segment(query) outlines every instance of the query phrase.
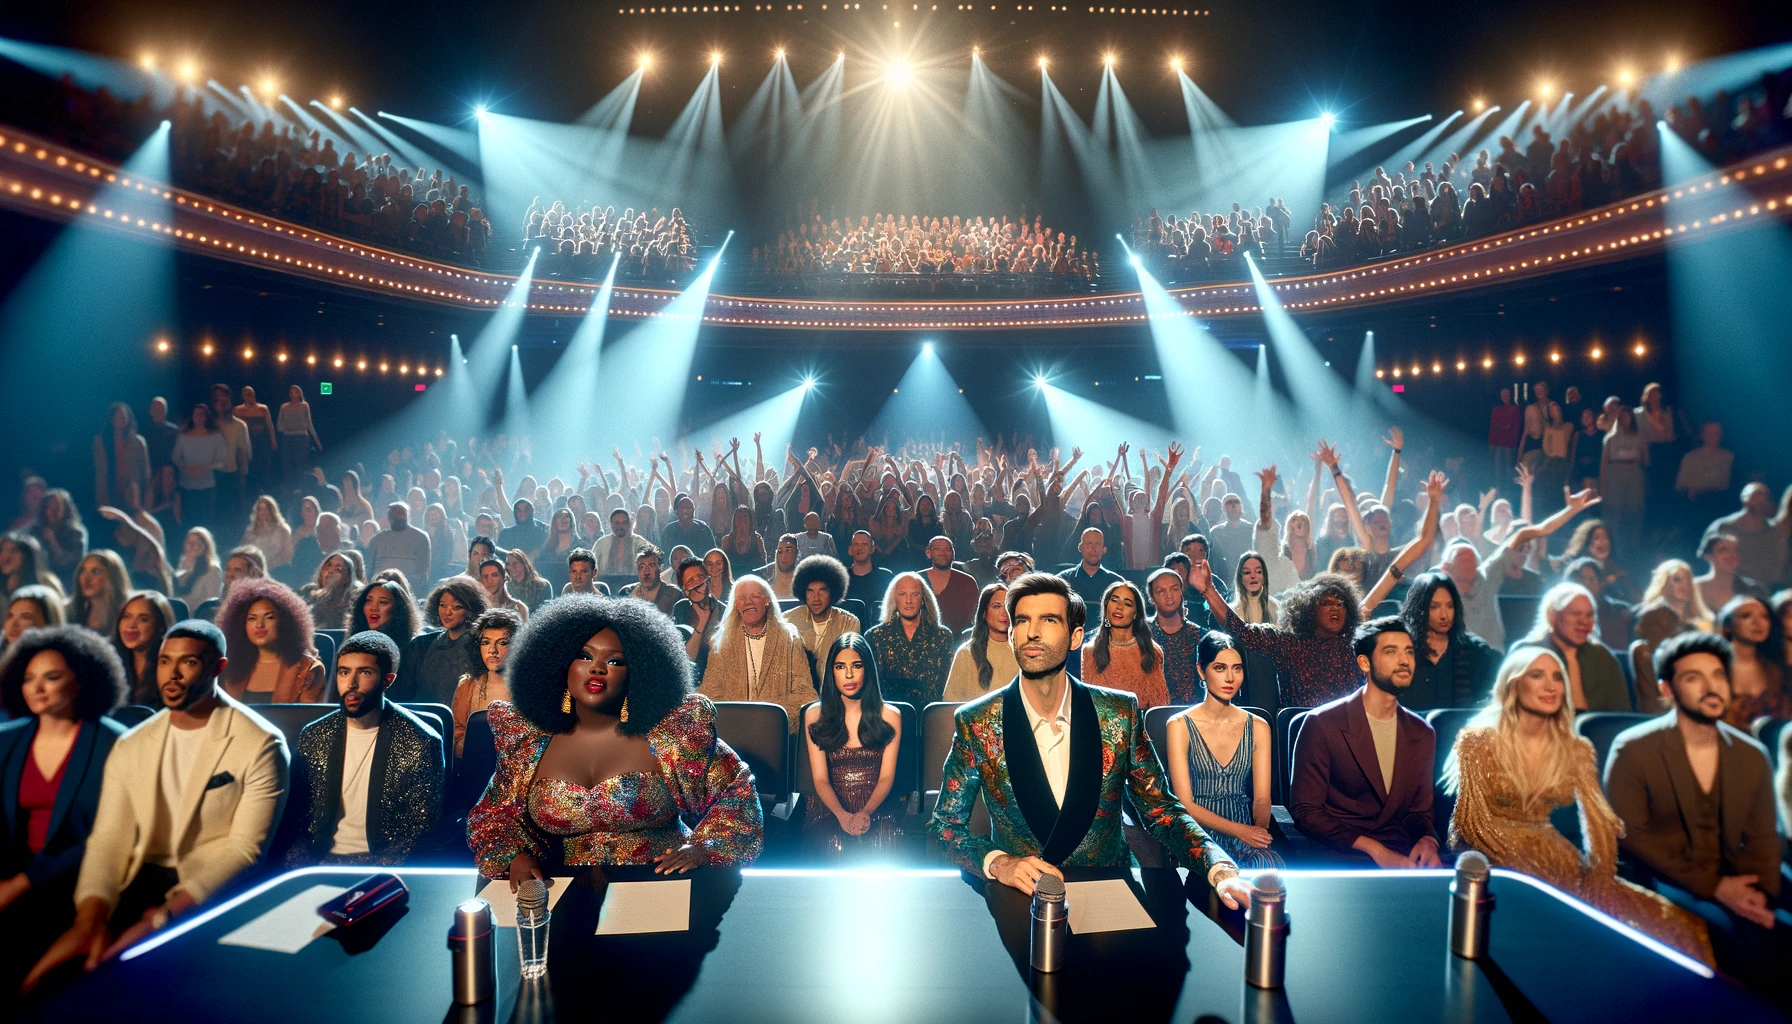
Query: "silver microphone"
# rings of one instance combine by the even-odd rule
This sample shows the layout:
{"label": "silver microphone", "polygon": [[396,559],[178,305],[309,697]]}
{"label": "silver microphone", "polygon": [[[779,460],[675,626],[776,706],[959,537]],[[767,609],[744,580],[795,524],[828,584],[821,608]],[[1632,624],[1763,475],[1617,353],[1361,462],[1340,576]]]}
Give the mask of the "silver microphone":
{"label": "silver microphone", "polygon": [[1461,854],[1456,863],[1456,874],[1451,886],[1452,899],[1449,926],[1450,947],[1453,954],[1464,959],[1478,959],[1487,956],[1491,915],[1495,907],[1495,899],[1489,890],[1490,866],[1486,857],[1478,851],[1470,850]]}
{"label": "silver microphone", "polygon": [[1286,905],[1286,892],[1277,871],[1269,869],[1256,876],[1247,917],[1245,980],[1250,986],[1263,989],[1277,989],[1283,986],[1285,966],[1285,943],[1291,927]]}
{"label": "silver microphone", "polygon": [[1062,967],[1068,919],[1065,888],[1062,878],[1045,872],[1036,880],[1031,908],[1031,965],[1034,970],[1042,972],[1055,972]]}

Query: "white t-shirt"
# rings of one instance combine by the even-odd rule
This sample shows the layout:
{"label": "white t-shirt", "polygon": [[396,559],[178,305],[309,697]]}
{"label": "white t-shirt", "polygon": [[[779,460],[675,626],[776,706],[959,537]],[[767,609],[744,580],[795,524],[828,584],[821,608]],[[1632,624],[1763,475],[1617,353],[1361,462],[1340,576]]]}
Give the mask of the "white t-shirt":
{"label": "white t-shirt", "polygon": [[379,728],[363,728],[347,725],[344,757],[341,772],[339,815],[330,852],[334,855],[364,854],[370,851],[367,832],[367,809],[372,762]]}
{"label": "white t-shirt", "polygon": [[145,861],[167,868],[177,868],[176,849],[178,838],[174,833],[175,818],[181,810],[205,729],[181,729],[171,724],[167,728],[164,748],[161,759],[155,820],[146,846]]}

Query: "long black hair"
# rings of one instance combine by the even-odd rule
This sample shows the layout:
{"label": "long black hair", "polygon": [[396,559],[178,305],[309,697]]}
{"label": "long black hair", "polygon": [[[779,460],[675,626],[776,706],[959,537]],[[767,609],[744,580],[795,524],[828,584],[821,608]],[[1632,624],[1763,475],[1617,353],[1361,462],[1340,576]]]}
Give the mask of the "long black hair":
{"label": "long black hair", "polygon": [[1109,585],[1104,592],[1101,603],[1100,618],[1092,644],[1094,661],[1098,671],[1106,672],[1110,661],[1110,641],[1113,630],[1106,615],[1106,604],[1121,590],[1129,590],[1135,602],[1135,616],[1130,629],[1138,645],[1141,668],[1146,673],[1152,672],[1158,665],[1158,650],[1147,619],[1143,595],[1137,585],[1127,580],[1120,580]]}
{"label": "long black hair", "polygon": [[882,718],[884,705],[875,657],[868,641],[858,632],[847,632],[834,639],[822,664],[822,683],[817,721],[809,726],[809,737],[822,751],[833,752],[847,745],[844,700],[835,683],[833,666],[840,652],[849,648],[859,653],[864,665],[864,682],[858,697],[861,714],[857,734],[862,747],[881,750],[894,738],[895,730]]}
{"label": "long black hair", "polygon": [[350,636],[370,629],[365,612],[366,601],[375,588],[385,588],[392,601],[392,616],[381,630],[398,644],[401,652],[418,631],[418,612],[415,600],[406,586],[390,578],[375,578],[362,586],[352,599],[349,623],[347,632]]}
{"label": "long black hair", "polygon": [[1416,643],[1424,640],[1429,631],[1429,609],[1436,592],[1441,588],[1449,593],[1454,607],[1454,616],[1449,635],[1453,641],[1466,632],[1463,603],[1456,583],[1442,572],[1431,571],[1421,574],[1414,579],[1402,604],[1399,615]]}
{"label": "long black hair", "polygon": [[988,657],[987,651],[990,640],[990,630],[987,619],[987,614],[991,601],[999,598],[1005,601],[1007,584],[997,582],[986,585],[982,590],[978,602],[978,614],[972,628],[972,634],[969,645],[970,654],[977,669],[979,688],[987,692],[992,682],[993,667]]}

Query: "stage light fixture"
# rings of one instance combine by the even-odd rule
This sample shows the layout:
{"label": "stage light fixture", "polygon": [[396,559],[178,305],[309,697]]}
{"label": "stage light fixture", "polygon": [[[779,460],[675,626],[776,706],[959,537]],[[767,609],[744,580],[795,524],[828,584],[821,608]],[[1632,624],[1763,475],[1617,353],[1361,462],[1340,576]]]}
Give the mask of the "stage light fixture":
{"label": "stage light fixture", "polygon": [[1633,351],[1636,356],[1641,357],[1646,354],[1646,346],[1641,342],[1639,342],[1634,346]]}
{"label": "stage light fixture", "polygon": [[146,51],[141,55],[139,63],[143,69],[152,71],[156,69],[157,61],[154,53]]}
{"label": "stage light fixture", "polygon": [[1115,66],[1116,61],[1116,57],[1112,52],[1104,54],[1103,61],[1105,67],[1110,69]]}
{"label": "stage light fixture", "polygon": [[1320,125],[1325,129],[1329,130],[1335,125],[1335,115],[1328,111],[1323,111],[1319,116]]}
{"label": "stage light fixture", "polygon": [[1620,85],[1627,88],[1633,84],[1634,80],[1634,74],[1630,68],[1626,67],[1620,67],[1617,73],[1617,80]]}
{"label": "stage light fixture", "polygon": [[912,77],[908,62],[900,61],[888,68],[885,75],[886,81],[890,88],[900,91],[907,88]]}
{"label": "stage light fixture", "polygon": [[284,364],[287,360],[287,355],[285,352],[281,352],[276,355],[277,362]]}
{"label": "stage light fixture", "polygon": [[712,51],[710,54],[710,63],[712,67],[719,67],[724,57],[720,51]]}
{"label": "stage light fixture", "polygon": [[980,58],[980,47],[976,46],[973,46],[971,52],[973,58]]}
{"label": "stage light fixture", "polygon": [[641,53],[638,57],[638,66],[640,70],[645,71],[651,68],[653,61],[652,55],[648,53]]}
{"label": "stage light fixture", "polygon": [[476,105],[473,109],[473,111],[475,118],[483,118],[487,112],[485,107],[482,105]]}
{"label": "stage light fixture", "polygon": [[1672,74],[1678,71],[1682,65],[1678,54],[1671,53],[1667,55],[1664,65],[1666,72]]}
{"label": "stage light fixture", "polygon": [[330,99],[329,104],[333,110],[341,110],[344,104],[344,98],[340,95],[333,95]]}
{"label": "stage light fixture", "polygon": [[1042,390],[1047,386],[1047,378],[1042,374],[1036,374],[1033,379],[1033,384],[1037,389]]}
{"label": "stage light fixture", "polygon": [[1172,70],[1181,71],[1183,67],[1183,60],[1179,55],[1171,58],[1169,63]]}
{"label": "stage light fixture", "polygon": [[317,360],[315,353],[307,355],[306,360],[307,365],[315,367]]}
{"label": "stage light fixture", "polygon": [[271,99],[277,94],[278,88],[278,83],[272,76],[265,76],[261,82],[261,91],[265,97]]}
{"label": "stage light fixture", "polygon": [[922,346],[922,350],[924,354],[931,355],[934,351],[934,346],[932,342],[924,342]]}
{"label": "stage light fixture", "polygon": [[1042,70],[1046,69],[1048,65],[1048,59],[1044,56],[1038,57],[1038,67]]}
{"label": "stage light fixture", "polygon": [[158,352],[167,353],[170,349],[170,344],[166,339],[162,339],[157,342],[157,348]]}
{"label": "stage light fixture", "polygon": [[780,48],[775,51],[775,59],[778,61],[783,61],[786,56],[786,50]]}
{"label": "stage light fixture", "polygon": [[801,380],[800,386],[803,391],[811,391],[815,386],[815,380],[811,377],[806,377]]}
{"label": "stage light fixture", "polygon": [[1590,356],[1595,362],[1603,358],[1603,351],[1601,347],[1595,346],[1591,349]]}
{"label": "stage light fixture", "polygon": [[1474,113],[1480,113],[1485,110],[1486,104],[1483,98],[1477,97],[1472,101],[1471,106]]}
{"label": "stage light fixture", "polygon": [[1538,89],[1540,97],[1546,100],[1551,98],[1554,93],[1554,84],[1546,80],[1539,83]]}
{"label": "stage light fixture", "polygon": [[193,60],[189,59],[182,62],[178,70],[178,77],[185,83],[190,84],[197,80],[198,72],[198,68],[196,64]]}
{"label": "stage light fixture", "polygon": [[208,342],[202,345],[202,355],[209,356],[213,354],[214,349],[212,344]]}

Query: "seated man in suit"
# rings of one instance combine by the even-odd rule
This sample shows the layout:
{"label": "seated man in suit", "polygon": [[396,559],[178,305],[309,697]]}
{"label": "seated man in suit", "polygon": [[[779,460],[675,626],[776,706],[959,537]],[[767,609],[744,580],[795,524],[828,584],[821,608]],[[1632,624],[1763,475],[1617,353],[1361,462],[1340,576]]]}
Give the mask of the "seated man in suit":
{"label": "seated man in suit", "polygon": [[[957,709],[955,737],[944,768],[940,799],[928,828],[956,865],[1030,894],[1041,874],[1061,875],[1061,867],[1120,867],[1131,863],[1121,827],[1123,797],[1130,795],[1148,830],[1191,870],[1205,877],[1229,908],[1249,904],[1250,885],[1238,877],[1236,865],[1206,834],[1175,798],[1145,737],[1143,719],[1134,694],[1076,683],[1064,672],[1069,653],[1082,647],[1086,608],[1067,580],[1046,573],[1029,573],[1016,580],[1005,597],[1011,624],[1009,639],[1021,674],[1007,685]],[[979,791],[990,813],[992,836],[975,835],[968,824]]]}
{"label": "seated man in suit", "polygon": [[1669,712],[1618,734],[1608,756],[1603,783],[1611,804],[1625,826],[1619,850],[1661,894],[1706,921],[1718,966],[1787,1008],[1792,999],[1785,966],[1792,961],[1792,915],[1774,908],[1780,892],[1781,837],[1777,833],[1772,771],[1764,748],[1754,738],[1722,721],[1732,698],[1729,680],[1732,652],[1729,642],[1713,634],[1691,631],[1668,638],[1654,651],[1653,664]]}
{"label": "seated man in suit", "polygon": [[217,680],[226,663],[224,634],[211,623],[190,619],[176,624],[164,635],[155,670],[164,709],[119,739],[105,765],[99,807],[76,884],[76,923],[58,939],[25,979],[27,989],[68,960],[82,960],[88,969],[142,940],[207,899],[264,856],[287,796],[288,752],[281,731],[223,692]]}
{"label": "seated man in suit", "polygon": [[443,740],[434,729],[407,710],[387,700],[385,691],[395,678],[400,656],[395,643],[382,632],[369,630],[348,638],[338,652],[336,673],[340,710],[306,726],[298,739],[293,778],[294,798],[303,801],[299,834],[285,857],[288,865],[361,863],[393,865],[405,863],[419,843],[432,834],[439,819],[445,772]]}
{"label": "seated man in suit", "polygon": [[1416,661],[1413,639],[1400,618],[1390,615],[1361,624],[1353,642],[1359,666],[1369,681],[1355,692],[1307,712],[1296,742],[1288,808],[1298,828],[1310,839],[1352,860],[1368,859],[1381,868],[1441,867],[1433,818],[1435,732],[1421,717],[1399,706],[1399,694],[1411,685]]}

